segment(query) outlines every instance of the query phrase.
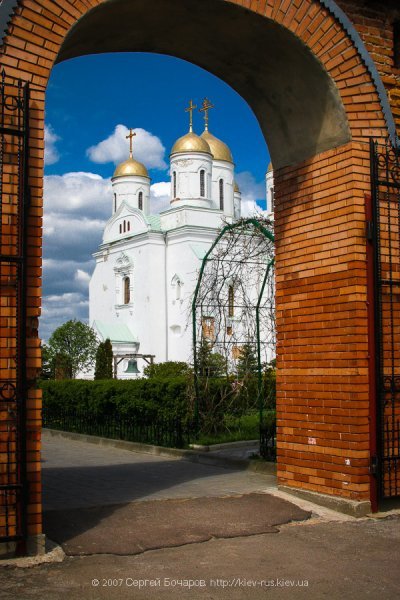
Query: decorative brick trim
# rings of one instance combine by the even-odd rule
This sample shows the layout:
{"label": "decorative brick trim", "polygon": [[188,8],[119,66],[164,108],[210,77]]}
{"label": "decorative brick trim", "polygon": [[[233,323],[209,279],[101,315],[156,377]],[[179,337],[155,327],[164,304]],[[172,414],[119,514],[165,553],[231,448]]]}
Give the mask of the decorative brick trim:
{"label": "decorative brick trim", "polygon": [[337,4],[334,0],[319,0],[321,4],[329,10],[341,24],[353,42],[371,76],[377,90],[391,141],[394,147],[400,147],[400,139],[397,133],[395,123],[385,87],[375,65],[360,36],[352,23],[345,13]]}
{"label": "decorative brick trim", "polygon": [[14,12],[18,5],[18,0],[0,0],[0,42],[2,43],[8,27],[9,23]]}

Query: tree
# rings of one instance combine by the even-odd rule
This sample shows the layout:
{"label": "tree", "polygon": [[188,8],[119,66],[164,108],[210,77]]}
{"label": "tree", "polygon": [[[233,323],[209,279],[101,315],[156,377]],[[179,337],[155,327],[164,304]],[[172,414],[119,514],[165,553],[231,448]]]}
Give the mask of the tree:
{"label": "tree", "polygon": [[100,343],[97,350],[95,359],[96,363],[94,379],[113,379],[113,354],[111,341],[108,337],[105,341]]}
{"label": "tree", "polygon": [[242,346],[240,354],[237,361],[237,374],[239,379],[246,379],[255,376],[258,372],[258,361],[252,344],[246,343]]}
{"label": "tree", "polygon": [[52,356],[50,348],[44,342],[41,347],[42,357],[42,364],[40,378],[44,380],[54,379],[54,360]]}
{"label": "tree", "polygon": [[212,351],[212,347],[209,341],[203,336],[197,355],[197,371],[200,376],[205,377],[220,377],[226,374],[227,370],[227,360],[220,354]]}
{"label": "tree", "polygon": [[51,360],[54,360],[56,372],[58,370],[58,377],[71,378],[75,378],[78,372],[86,370],[93,366],[97,348],[98,342],[96,335],[93,329],[83,322],[74,319],[67,322],[62,325],[55,330],[49,340],[49,353]]}

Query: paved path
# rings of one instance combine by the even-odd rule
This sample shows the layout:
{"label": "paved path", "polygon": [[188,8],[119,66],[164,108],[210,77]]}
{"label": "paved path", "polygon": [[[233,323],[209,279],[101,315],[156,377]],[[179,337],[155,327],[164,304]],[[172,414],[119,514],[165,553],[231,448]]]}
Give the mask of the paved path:
{"label": "paved path", "polygon": [[101,555],[68,557],[60,564],[44,564],[29,568],[0,567],[1,600],[59,600],[63,598],[70,600],[219,600],[393,600],[399,597],[400,579],[398,560],[400,553],[400,518],[393,518],[384,521],[354,520],[333,523],[308,521],[280,527],[279,532],[237,538],[215,539],[174,548],[165,548],[131,556]]}
{"label": "paved path", "polygon": [[64,546],[69,555],[61,563],[41,564],[28,568],[0,567],[1,598],[5,600],[58,600],[65,596],[72,600],[165,600],[264,600],[268,598],[280,600],[338,600],[393,599],[399,597],[400,571],[397,564],[400,553],[400,516],[395,515],[382,519],[354,519],[309,504],[276,491],[273,477],[156,457],[58,439],[48,440],[46,435],[44,458],[45,493],[48,510],[46,520],[65,535]]}
{"label": "paved path", "polygon": [[117,555],[138,554],[154,549],[179,546],[216,538],[244,536],[267,532],[276,532],[276,525],[309,518],[311,514],[286,501],[266,494],[266,490],[275,488],[275,476],[189,462],[180,458],[157,456],[50,435],[45,433],[43,440],[44,531],[48,538],[61,545],[69,556],[107,553]]}
{"label": "paved path", "polygon": [[47,433],[43,435],[43,462],[44,510],[54,510],[122,504],[134,501],[236,495],[265,491],[276,487],[276,478],[270,475],[198,464],[171,457],[163,457],[144,454],[57,437],[52,437]]}
{"label": "paved path", "polygon": [[156,457],[45,436],[44,467],[47,524],[56,536],[61,533],[67,555],[62,562],[20,568],[0,565],[1,598],[5,600],[58,600],[65,596],[72,600],[165,600],[264,600],[268,598],[280,600],[340,600],[391,599],[399,597],[400,571],[397,564],[400,553],[400,516],[392,515],[382,519],[354,519],[288,496],[276,490],[273,476],[200,465],[170,458]]}

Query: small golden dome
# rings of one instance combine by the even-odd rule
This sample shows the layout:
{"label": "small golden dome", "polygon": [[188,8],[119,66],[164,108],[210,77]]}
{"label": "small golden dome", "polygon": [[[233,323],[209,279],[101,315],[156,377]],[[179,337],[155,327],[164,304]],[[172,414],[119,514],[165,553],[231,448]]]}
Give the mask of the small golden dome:
{"label": "small golden dome", "polygon": [[214,136],[207,130],[201,134],[201,138],[207,141],[214,159],[216,160],[220,160],[229,162],[233,164],[233,158],[230,150],[228,146],[223,142]]}
{"label": "small golden dome", "polygon": [[240,190],[238,185],[236,181],[234,183],[234,192],[236,193],[240,193]]}
{"label": "small golden dome", "polygon": [[148,172],[145,166],[141,163],[132,158],[130,158],[125,161],[119,164],[116,168],[112,178],[127,176],[132,176],[134,175],[149,178]]}
{"label": "small golden dome", "polygon": [[273,171],[273,166],[271,161],[268,166],[267,173],[269,173]]}
{"label": "small golden dome", "polygon": [[182,153],[199,152],[211,154],[210,148],[207,142],[199,136],[192,132],[190,132],[178,139],[175,143],[171,151],[171,155],[178,153]]}

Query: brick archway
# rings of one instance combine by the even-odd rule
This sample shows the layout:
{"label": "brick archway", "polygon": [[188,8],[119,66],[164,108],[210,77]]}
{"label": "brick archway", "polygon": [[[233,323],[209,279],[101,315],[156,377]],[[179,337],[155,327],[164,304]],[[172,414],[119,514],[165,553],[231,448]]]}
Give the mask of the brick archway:
{"label": "brick archway", "polygon": [[[13,13],[0,51],[0,63],[9,74],[31,82],[30,177],[32,204],[28,233],[30,278],[28,292],[28,377],[33,379],[41,362],[36,322],[40,312],[40,262],[45,90],[53,63],[89,52],[118,51],[149,51],[169,53],[191,61],[215,73],[241,93],[253,109],[264,132],[276,167],[277,316],[278,332],[278,477],[281,485],[351,500],[367,509],[374,498],[369,471],[370,424],[370,390],[368,353],[367,278],[365,243],[365,194],[370,191],[368,136],[385,138],[393,127],[384,90],[379,87],[379,77],[366,59],[366,50],[346,28],[335,3],[328,0],[271,0],[257,1],[203,0],[154,0],[150,7],[149,2],[121,0],[21,0]],[[41,534],[40,466],[39,459],[40,421],[40,393],[31,389],[28,400],[28,468],[30,483],[28,533],[32,536]],[[354,3],[343,0],[339,3],[349,12]],[[352,20],[363,14],[353,10]]]}

